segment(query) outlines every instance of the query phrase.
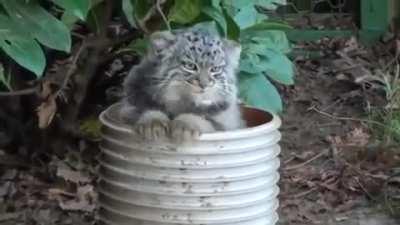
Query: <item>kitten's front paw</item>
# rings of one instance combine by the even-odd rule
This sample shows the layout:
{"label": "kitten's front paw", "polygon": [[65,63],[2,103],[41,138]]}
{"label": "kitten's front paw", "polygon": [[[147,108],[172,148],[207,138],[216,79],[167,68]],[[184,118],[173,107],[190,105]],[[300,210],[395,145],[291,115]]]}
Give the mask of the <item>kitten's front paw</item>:
{"label": "kitten's front paw", "polygon": [[201,133],[200,130],[198,130],[192,127],[187,123],[183,121],[179,120],[173,120],[170,125],[170,133],[171,139],[179,143],[193,140],[199,137]]}
{"label": "kitten's front paw", "polygon": [[165,120],[161,120],[155,119],[145,123],[139,123],[134,126],[134,130],[137,135],[146,140],[154,140],[166,137],[169,129],[168,124],[169,121]]}

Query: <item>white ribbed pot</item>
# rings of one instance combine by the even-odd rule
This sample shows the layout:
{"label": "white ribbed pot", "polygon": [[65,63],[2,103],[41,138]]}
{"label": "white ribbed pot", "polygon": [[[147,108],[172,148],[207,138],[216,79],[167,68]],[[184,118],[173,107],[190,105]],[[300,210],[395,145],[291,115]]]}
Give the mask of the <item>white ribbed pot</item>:
{"label": "white ribbed pot", "polygon": [[281,123],[279,118],[264,111],[251,108],[243,109],[249,128],[226,132],[220,132],[201,135],[195,142],[179,145],[169,142],[144,142],[135,138],[129,127],[118,119],[119,104],[115,104],[101,114],[100,119],[103,125],[101,146],[102,152],[99,189],[99,200],[100,206],[99,217],[102,223],[113,225],[176,225],[180,224],[217,225],[274,225],[278,219],[276,211],[278,204],[277,196],[279,191],[277,184],[279,178],[278,169],[280,163],[278,157],[280,150],[278,143],[281,136],[278,130]]}

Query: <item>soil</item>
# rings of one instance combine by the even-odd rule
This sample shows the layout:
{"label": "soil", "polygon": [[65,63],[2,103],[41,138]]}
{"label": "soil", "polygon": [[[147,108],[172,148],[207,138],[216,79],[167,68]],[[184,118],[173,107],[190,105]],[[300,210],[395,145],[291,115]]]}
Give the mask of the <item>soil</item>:
{"label": "soil", "polygon": [[[366,109],[369,104],[378,105],[384,102],[383,95],[378,90],[365,89],[363,85],[355,82],[351,79],[338,79],[341,74],[335,71],[342,69],[340,64],[335,66],[335,62],[338,58],[336,53],[322,54],[322,57],[311,59],[297,58],[296,63],[297,73],[294,87],[282,87],[280,93],[284,93],[285,111],[282,116],[283,124],[281,131],[283,135],[281,143],[282,147],[281,192],[280,225],[320,224],[339,225],[391,225],[400,224],[400,220],[390,216],[387,207],[382,199],[382,195],[387,191],[381,180],[374,180],[372,174],[386,174],[390,171],[391,167],[400,165],[398,160],[400,147],[396,145],[393,149],[377,145],[378,140],[370,128],[370,123],[366,120],[367,116]],[[385,154],[394,150],[397,160],[392,164],[385,164]],[[333,43],[339,40],[328,40]]]}

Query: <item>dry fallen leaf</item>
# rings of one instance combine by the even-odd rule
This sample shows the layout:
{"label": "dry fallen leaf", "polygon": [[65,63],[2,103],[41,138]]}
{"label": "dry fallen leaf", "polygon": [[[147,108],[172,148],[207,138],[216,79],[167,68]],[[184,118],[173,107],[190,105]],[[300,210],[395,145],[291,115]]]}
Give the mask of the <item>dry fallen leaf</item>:
{"label": "dry fallen leaf", "polygon": [[97,198],[97,196],[94,190],[93,186],[88,184],[89,185],[79,186],[76,194],[76,198],[71,200],[63,201],[59,198],[59,204],[62,209],[65,210],[80,211],[93,212],[96,206],[95,202]]}
{"label": "dry fallen leaf", "polygon": [[54,117],[57,110],[56,97],[53,92],[51,87],[52,83],[49,81],[44,81],[42,84],[42,90],[39,96],[44,100],[37,109],[38,123],[39,128],[43,129],[48,127],[52,121]]}
{"label": "dry fallen leaf", "polygon": [[72,170],[69,166],[65,165],[66,164],[62,162],[57,164],[57,176],[64,178],[66,181],[70,181],[74,183],[89,183],[90,181],[90,177],[85,174],[81,172]]}
{"label": "dry fallen leaf", "polygon": [[360,127],[355,127],[351,132],[347,134],[346,139],[346,144],[355,146],[362,147],[366,146],[369,142],[370,135],[364,128]]}

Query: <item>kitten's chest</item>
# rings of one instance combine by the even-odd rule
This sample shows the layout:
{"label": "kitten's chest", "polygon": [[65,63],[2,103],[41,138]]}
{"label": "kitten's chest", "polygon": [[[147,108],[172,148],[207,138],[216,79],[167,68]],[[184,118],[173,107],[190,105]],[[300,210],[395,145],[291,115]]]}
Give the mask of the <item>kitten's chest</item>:
{"label": "kitten's chest", "polygon": [[165,106],[164,104],[165,110],[169,116],[173,118],[181,114],[188,113],[192,113],[193,110],[191,108],[189,103],[182,99],[183,100],[171,101],[165,102]]}

